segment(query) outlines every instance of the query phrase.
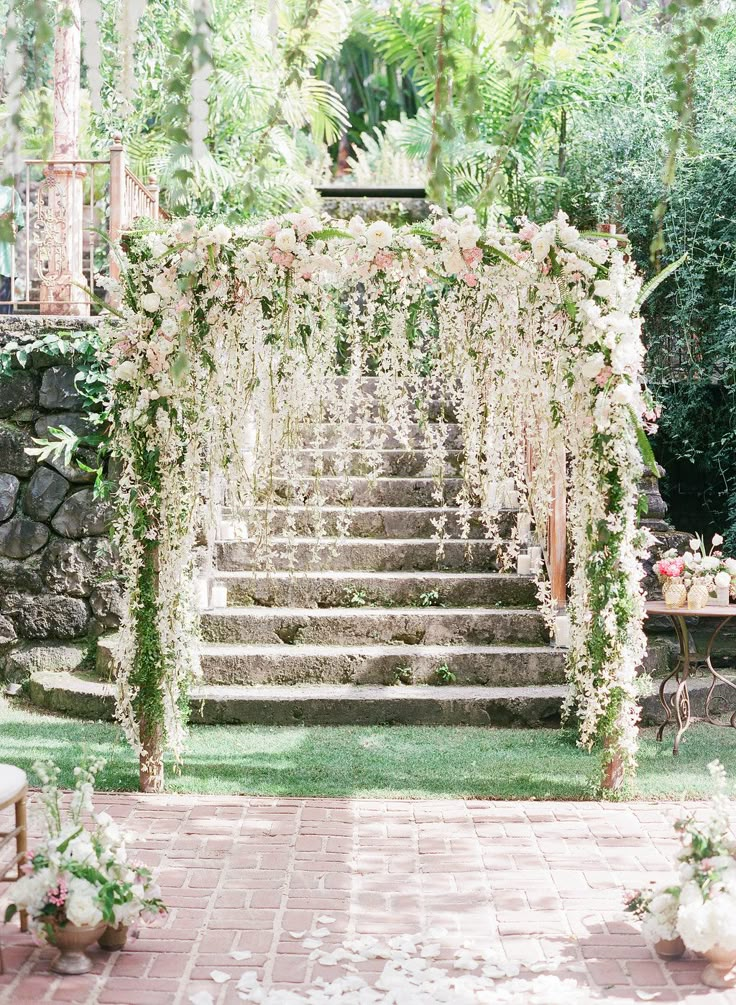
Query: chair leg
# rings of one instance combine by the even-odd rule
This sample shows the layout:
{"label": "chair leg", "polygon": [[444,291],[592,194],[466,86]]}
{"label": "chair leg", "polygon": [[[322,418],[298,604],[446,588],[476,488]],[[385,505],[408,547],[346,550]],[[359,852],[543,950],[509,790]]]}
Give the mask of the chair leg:
{"label": "chair leg", "polygon": [[[26,795],[24,791],[22,796],[15,804],[15,821],[18,832],[16,839],[16,849],[18,856],[18,874],[21,875],[21,866],[25,864],[26,860],[27,846],[27,820]],[[21,932],[27,932],[28,928],[28,919],[27,912],[21,910],[20,915],[20,928]]]}

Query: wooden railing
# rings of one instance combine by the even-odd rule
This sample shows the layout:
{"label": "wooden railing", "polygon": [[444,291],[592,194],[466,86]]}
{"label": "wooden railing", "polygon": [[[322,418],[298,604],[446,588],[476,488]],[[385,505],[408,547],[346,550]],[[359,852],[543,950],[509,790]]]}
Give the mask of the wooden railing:
{"label": "wooden railing", "polygon": [[9,275],[0,275],[0,312],[89,315],[94,304],[87,291],[95,289],[95,274],[107,272],[115,279],[119,274],[119,265],[105,234],[113,244],[139,218],[155,220],[168,215],[160,209],[158,187],[152,177],[145,185],[128,168],[120,135],[115,135],[107,159],[28,159],[13,188],[0,190],[0,215],[7,222],[0,239],[9,245]]}

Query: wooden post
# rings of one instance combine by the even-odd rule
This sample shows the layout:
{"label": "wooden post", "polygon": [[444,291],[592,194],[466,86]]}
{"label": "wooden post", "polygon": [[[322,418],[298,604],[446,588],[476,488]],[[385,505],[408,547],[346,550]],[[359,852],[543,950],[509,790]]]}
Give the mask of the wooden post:
{"label": "wooden post", "polygon": [[[144,714],[139,715],[139,731],[142,748],[139,760],[139,787],[142,792],[160,793],[164,790],[163,728],[160,722],[149,723]],[[159,556],[158,545],[153,545],[151,549],[151,556],[154,572],[153,580],[154,594],[157,598],[159,589]]]}
{"label": "wooden post", "polygon": [[151,217],[154,221],[158,221],[159,217],[159,202],[160,190],[155,177],[152,175],[148,177],[147,187],[152,197],[153,201]]}
{"label": "wooden post", "polygon": [[40,296],[40,313],[47,314],[89,315],[90,311],[89,299],[83,288],[86,284],[83,272],[83,215],[85,166],[77,163],[80,120],[81,19],[80,0],[58,0],[58,11],[54,46],[53,163],[47,166],[44,187],[48,204],[45,214],[49,224],[44,244],[47,259],[47,266],[42,277]]}
{"label": "wooden post", "polygon": [[142,748],[139,760],[139,787],[141,792],[158,793],[164,791],[164,768],[162,742],[162,729],[159,723],[150,728],[144,717],[141,717],[139,725]]}
{"label": "wooden post", "polygon": [[556,451],[553,479],[553,496],[548,525],[548,552],[551,596],[559,611],[566,609],[567,592],[567,559],[566,498],[567,488],[566,465],[566,455],[564,444],[560,444]]}
{"label": "wooden post", "polygon": [[118,280],[120,276],[120,266],[112,247],[119,241],[126,223],[125,200],[125,154],[120,133],[115,133],[109,149],[110,163],[110,206],[109,235],[111,246],[109,257],[109,268],[111,278]]}

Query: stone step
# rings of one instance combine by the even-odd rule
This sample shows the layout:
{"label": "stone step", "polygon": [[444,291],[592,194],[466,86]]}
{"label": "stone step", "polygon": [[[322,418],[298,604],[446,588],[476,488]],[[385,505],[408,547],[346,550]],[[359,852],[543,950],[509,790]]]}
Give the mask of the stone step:
{"label": "stone step", "polygon": [[284,572],[229,573],[213,572],[213,582],[226,586],[228,591],[228,606],[305,607],[317,608],[365,606],[417,606],[425,595],[432,595],[432,602],[445,604],[450,607],[536,607],[536,586],[530,577],[496,573],[321,571],[309,572]]}
{"label": "stone step", "polygon": [[[339,425],[332,423],[318,423],[308,424],[303,427],[300,438],[305,447],[312,447],[318,443],[324,448],[329,448],[339,444],[361,450],[366,447],[386,449],[401,449],[413,446],[420,449],[426,446],[426,428],[424,424],[412,422],[406,426],[407,442],[397,436],[395,430],[386,423],[351,423]],[[462,449],[463,444],[462,429],[460,424],[448,421],[444,426],[444,442],[447,449]]]}
{"label": "stone step", "polygon": [[[235,724],[311,726],[368,725],[508,726],[535,727],[559,725],[561,706],[568,692],[566,685],[518,687],[405,686],[311,685],[300,687],[267,686],[255,687],[231,686],[198,686],[191,690],[191,721],[204,724]],[[109,683],[85,679],[66,672],[36,671],[29,681],[29,699],[37,707],[90,720],[112,720],[114,716],[114,686]],[[642,725],[656,725],[663,720],[658,696],[651,695],[642,699]],[[701,714],[708,683],[693,682],[691,693],[694,714]],[[673,733],[670,729],[663,740],[668,750],[671,746]],[[726,698],[728,688],[719,685]],[[682,744],[686,746],[689,738],[687,733]]]}
{"label": "stone step", "polygon": [[299,472],[312,476],[318,469],[322,474],[342,476],[348,474],[353,476],[380,475],[388,477],[433,477],[438,473],[455,478],[462,473],[464,454],[462,450],[447,450],[440,465],[425,449],[383,449],[376,451],[353,449],[345,452],[332,449],[320,450],[306,448],[294,451]]}
{"label": "stone step", "polygon": [[[245,522],[251,537],[257,536],[259,529],[268,524],[271,534],[282,535],[288,518],[293,520],[295,532],[300,536],[314,537],[319,513],[323,522],[322,533],[329,536],[338,536],[338,528],[342,521],[349,518],[349,533],[352,538],[396,539],[431,538],[437,530],[436,521],[444,521],[445,532],[454,537],[460,537],[463,529],[457,508],[424,507],[355,507],[349,510],[344,506],[326,506],[318,510],[309,506],[256,507]],[[484,538],[486,533],[479,509],[472,509],[469,515],[468,531],[470,539]],[[508,538],[517,524],[517,512],[505,511],[500,515],[498,530],[502,538]]]}
{"label": "stone step", "polygon": [[497,569],[497,548],[491,541],[481,539],[470,542],[454,540],[444,541],[441,555],[436,540],[408,539],[335,538],[322,540],[297,538],[291,542],[282,538],[272,538],[267,557],[253,541],[237,541],[219,542],[215,549],[216,567],[222,571],[247,571],[264,568],[267,559],[270,567],[280,570],[293,568],[303,571],[313,568],[323,570],[408,571],[448,570],[469,571],[484,571]]}
{"label": "stone step", "polygon": [[293,503],[302,503],[315,496],[318,489],[327,503],[351,501],[355,506],[414,507],[451,506],[455,504],[458,494],[464,486],[461,478],[447,478],[441,486],[431,478],[403,478],[399,477],[371,479],[362,477],[340,478],[326,475],[317,482],[313,479],[305,477],[296,481],[276,477],[273,482],[273,490],[277,498]]}
{"label": "stone step", "polygon": [[401,683],[430,684],[442,682],[442,668],[448,668],[459,685],[525,686],[535,684],[555,684],[564,682],[564,653],[547,646],[461,646],[388,644],[382,645],[219,645],[204,643],[200,646],[203,680],[206,684],[239,684],[246,685],[277,684],[300,685],[308,683],[394,684]]}
{"label": "stone step", "polygon": [[488,645],[506,643],[545,645],[550,639],[540,612],[523,609],[440,608],[434,607],[377,609],[365,608],[347,609],[273,608],[251,607],[207,611],[202,614],[202,638],[209,643],[287,644],[363,645],[396,643],[434,645]]}

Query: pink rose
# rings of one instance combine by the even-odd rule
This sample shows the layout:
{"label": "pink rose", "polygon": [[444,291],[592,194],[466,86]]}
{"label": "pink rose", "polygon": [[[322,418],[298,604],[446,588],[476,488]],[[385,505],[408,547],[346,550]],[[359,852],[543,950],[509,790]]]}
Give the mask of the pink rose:
{"label": "pink rose", "polygon": [[478,285],[478,277],[473,273],[467,273],[461,277],[467,286],[474,287]]}
{"label": "pink rose", "polygon": [[603,387],[611,377],[613,372],[611,366],[605,365],[600,371],[596,377],[594,378],[596,383],[599,387]]}
{"label": "pink rose", "polygon": [[263,231],[264,236],[273,238],[280,228],[280,227],[277,221],[273,220],[268,220],[264,226]]}
{"label": "pink rose", "polygon": [[521,240],[530,241],[539,231],[539,227],[534,223],[528,221],[520,230],[518,235]]}
{"label": "pink rose", "polygon": [[478,247],[473,247],[462,250],[462,256],[466,264],[472,267],[482,261],[483,255],[482,249]]}
{"label": "pink rose", "polygon": [[271,252],[271,260],[276,264],[284,268],[288,268],[293,264],[295,256],[290,252],[285,252],[275,248]]}
{"label": "pink rose", "polygon": [[373,262],[378,269],[384,270],[388,268],[393,264],[394,256],[391,252],[380,250],[374,255]]}

